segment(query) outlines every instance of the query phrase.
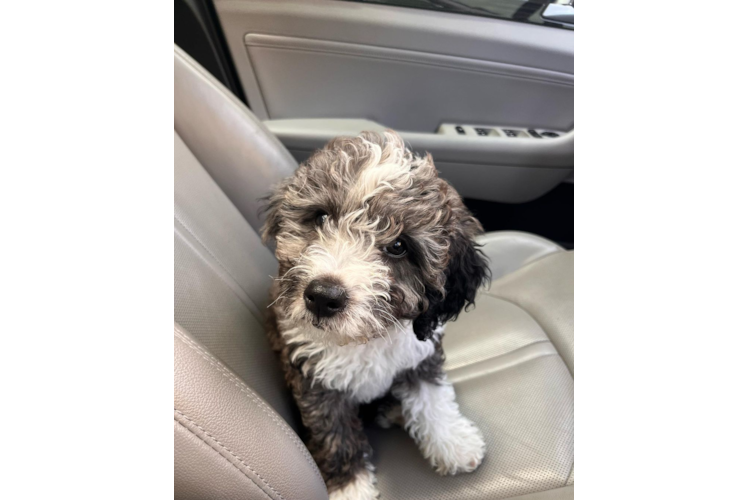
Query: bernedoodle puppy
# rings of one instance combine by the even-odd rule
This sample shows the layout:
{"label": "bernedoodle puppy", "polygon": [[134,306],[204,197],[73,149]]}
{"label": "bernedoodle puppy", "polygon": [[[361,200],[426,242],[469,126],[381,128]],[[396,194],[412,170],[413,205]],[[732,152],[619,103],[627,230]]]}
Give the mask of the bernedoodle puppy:
{"label": "bernedoodle puppy", "polygon": [[480,430],[460,413],[453,388],[443,372],[444,355],[442,347],[443,324],[474,302],[477,290],[490,279],[486,261],[473,239],[483,231],[479,222],[469,213],[455,189],[439,177],[430,156],[420,157],[409,151],[394,131],[380,134],[365,132],[356,138],[336,138],[300,166],[296,173],[278,186],[268,200],[263,239],[275,241],[279,272],[271,291],[269,334],[274,349],[280,353],[282,366],[307,431],[306,443],[326,482],[331,499],[372,499],[378,497],[369,446],[358,414],[359,406],[385,396],[399,400],[399,408],[390,407],[377,421],[400,420],[425,457],[440,475],[474,471],[484,458],[485,446]]}

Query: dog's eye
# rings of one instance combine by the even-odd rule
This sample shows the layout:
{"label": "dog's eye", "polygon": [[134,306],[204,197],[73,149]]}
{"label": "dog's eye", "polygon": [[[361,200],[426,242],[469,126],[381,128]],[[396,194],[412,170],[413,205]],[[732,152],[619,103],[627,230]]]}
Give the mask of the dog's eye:
{"label": "dog's eye", "polygon": [[384,248],[384,252],[391,256],[391,257],[398,258],[405,256],[407,252],[407,250],[404,240],[398,239],[391,244],[385,247]]}
{"label": "dog's eye", "polygon": [[315,219],[315,223],[318,227],[322,227],[328,218],[328,214],[324,213],[325,212],[322,212],[318,213]]}

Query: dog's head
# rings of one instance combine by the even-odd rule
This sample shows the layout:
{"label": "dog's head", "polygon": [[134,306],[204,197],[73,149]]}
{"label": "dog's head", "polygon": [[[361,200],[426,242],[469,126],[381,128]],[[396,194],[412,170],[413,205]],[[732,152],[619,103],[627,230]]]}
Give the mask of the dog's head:
{"label": "dog's head", "polygon": [[480,224],[467,210],[454,188],[439,178],[431,157],[418,157],[406,149],[401,138],[394,132],[379,134],[366,132],[355,138],[339,138],[332,141],[301,165],[294,175],[281,183],[269,198],[263,236],[264,240],[275,239],[279,271],[278,305],[292,322],[312,324],[320,335],[338,343],[383,336],[389,327],[404,320],[411,320],[418,339],[428,339],[439,323],[456,318],[462,309],[473,303],[478,289],[490,277],[485,258],[472,239],[482,231]]}

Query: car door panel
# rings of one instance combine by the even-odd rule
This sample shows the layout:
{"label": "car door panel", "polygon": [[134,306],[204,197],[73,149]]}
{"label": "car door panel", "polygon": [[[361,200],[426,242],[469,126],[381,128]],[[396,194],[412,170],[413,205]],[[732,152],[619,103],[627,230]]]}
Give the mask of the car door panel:
{"label": "car door panel", "polygon": [[[564,73],[474,59],[383,47],[269,35],[247,34],[245,40],[250,62],[255,71],[268,117],[275,119],[306,117],[311,118],[367,118],[401,131],[434,132],[444,121],[520,126],[568,130],[572,127],[573,105],[573,77]],[[500,98],[501,93],[512,98]]]}
{"label": "car door panel", "polygon": [[[539,197],[571,174],[573,167],[573,31],[473,16],[334,0],[217,0],[215,4],[250,107],[301,161],[335,135],[357,133],[363,124],[372,129],[394,128],[417,150],[429,150],[442,174],[466,196],[496,201],[519,202]],[[446,123],[466,123],[497,128],[499,135],[486,137],[445,135],[440,127]],[[559,130],[562,136],[554,139],[511,138],[500,135],[502,126]]]}
{"label": "car door panel", "polygon": [[[484,200],[500,200],[507,203],[519,203],[529,201],[548,191],[570,176],[573,170],[564,166],[573,163],[573,131],[554,139],[545,139],[538,142],[532,139],[502,140],[493,141],[484,137],[465,137],[428,133],[400,132],[401,136],[412,150],[433,155],[441,175],[449,180],[463,196]],[[303,161],[316,149],[320,148],[333,137],[356,135],[364,130],[383,131],[387,128],[378,123],[366,120],[324,119],[266,120],[266,125],[286,146],[298,161]],[[497,154],[505,164],[496,166]]]}

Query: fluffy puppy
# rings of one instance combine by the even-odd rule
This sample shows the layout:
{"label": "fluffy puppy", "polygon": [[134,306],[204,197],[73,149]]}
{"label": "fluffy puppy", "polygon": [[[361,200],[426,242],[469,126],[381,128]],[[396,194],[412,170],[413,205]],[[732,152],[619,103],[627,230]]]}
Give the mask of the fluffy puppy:
{"label": "fluffy puppy", "polygon": [[381,135],[366,132],[355,138],[336,138],[311,157],[269,197],[263,239],[275,241],[280,273],[272,288],[268,330],[273,347],[279,351],[286,378],[300,410],[309,449],[325,479],[331,499],[370,499],[378,497],[370,458],[372,453],[357,412],[360,405],[388,395],[400,400],[400,417],[390,408],[381,416],[394,420],[400,418],[426,458],[440,475],[474,471],[484,458],[485,446],[480,430],[460,413],[453,388],[443,372],[443,322],[456,318],[462,309],[473,303],[478,288],[488,280],[489,271],[483,254],[477,249],[473,238],[483,231],[478,221],[470,215],[454,188],[439,177],[430,156],[419,157],[407,150],[398,134],[388,131]]}

